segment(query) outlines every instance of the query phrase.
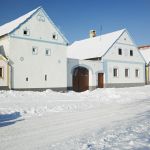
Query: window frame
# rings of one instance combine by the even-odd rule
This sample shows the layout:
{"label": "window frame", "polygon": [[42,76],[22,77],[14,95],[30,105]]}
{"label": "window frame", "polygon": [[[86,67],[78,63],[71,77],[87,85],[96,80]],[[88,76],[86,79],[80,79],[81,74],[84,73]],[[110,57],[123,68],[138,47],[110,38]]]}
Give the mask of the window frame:
{"label": "window frame", "polygon": [[130,50],[130,56],[133,56],[133,50]]}
{"label": "window frame", "polygon": [[[23,29],[23,33],[24,36],[30,36],[30,30],[28,29]],[[27,32],[27,34],[24,33],[25,32]]]}
{"label": "window frame", "polygon": [[[118,78],[119,76],[119,71],[118,67],[114,67],[113,70],[113,76],[114,78]],[[115,74],[114,70],[115,72],[115,68],[117,72],[116,71],[117,74],[115,76]]]}
{"label": "window frame", "polygon": [[118,48],[118,55],[122,55],[122,48]]}
{"label": "window frame", "polygon": [[[32,48],[32,55],[37,55],[38,53],[38,47],[34,46]],[[34,52],[33,49],[37,50]]]}
{"label": "window frame", "polygon": [[[58,40],[58,34],[54,33],[52,35],[52,39],[54,40]],[[54,38],[54,36],[55,36],[55,37]]]}
{"label": "window frame", "polygon": [[[125,78],[129,78],[130,76],[130,69],[129,68],[125,68]],[[126,74],[126,69],[127,71],[127,77]]]}
{"label": "window frame", "polygon": [[47,81],[47,75],[46,73],[44,77],[45,81]]}
{"label": "window frame", "polygon": [[[46,48],[45,51],[45,55],[47,56],[51,56],[52,51],[50,50],[52,49]],[[48,54],[47,52],[48,50]]]}
{"label": "window frame", "polygon": [[25,81],[28,82],[29,80],[29,78],[27,76]]}
{"label": "window frame", "polygon": [[4,68],[5,67],[1,66],[0,67],[2,71],[0,75],[0,79],[4,79]]}
{"label": "window frame", "polygon": [[[138,78],[140,77],[140,69],[136,68],[135,71],[135,77]],[[136,71],[138,71],[138,75],[137,72]]]}

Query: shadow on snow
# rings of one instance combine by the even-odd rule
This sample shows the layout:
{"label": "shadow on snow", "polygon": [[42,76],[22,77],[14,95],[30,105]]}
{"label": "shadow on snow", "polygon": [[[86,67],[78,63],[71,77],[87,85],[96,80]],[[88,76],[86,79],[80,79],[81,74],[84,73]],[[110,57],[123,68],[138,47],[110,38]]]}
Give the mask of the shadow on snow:
{"label": "shadow on snow", "polygon": [[3,127],[8,126],[14,124],[19,121],[22,121],[24,119],[19,119],[19,120],[17,119],[21,117],[21,116],[20,112],[13,112],[15,113],[7,114],[0,114],[0,127]]}

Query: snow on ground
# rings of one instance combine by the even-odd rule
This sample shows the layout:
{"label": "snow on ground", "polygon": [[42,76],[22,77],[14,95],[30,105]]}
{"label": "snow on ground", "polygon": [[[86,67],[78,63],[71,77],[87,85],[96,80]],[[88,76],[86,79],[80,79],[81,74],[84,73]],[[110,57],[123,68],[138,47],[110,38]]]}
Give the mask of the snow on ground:
{"label": "snow on ground", "polygon": [[124,88],[97,89],[93,91],[86,91],[81,93],[77,93],[72,91],[65,93],[61,93],[48,90],[41,92],[35,92],[27,91],[23,92],[15,91],[0,91],[0,150],[66,150],[92,150],[107,149],[120,150],[129,149],[146,150],[150,149],[150,86],[146,86],[142,87]]}

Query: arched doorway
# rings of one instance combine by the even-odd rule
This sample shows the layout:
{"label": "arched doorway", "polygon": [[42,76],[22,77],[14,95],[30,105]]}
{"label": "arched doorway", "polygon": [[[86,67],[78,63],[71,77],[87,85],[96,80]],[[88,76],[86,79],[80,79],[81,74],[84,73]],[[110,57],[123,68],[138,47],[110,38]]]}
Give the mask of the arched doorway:
{"label": "arched doorway", "polygon": [[85,91],[89,89],[89,73],[88,69],[87,69],[83,67],[78,67],[74,69],[73,74],[73,90],[77,92],[80,92]]}

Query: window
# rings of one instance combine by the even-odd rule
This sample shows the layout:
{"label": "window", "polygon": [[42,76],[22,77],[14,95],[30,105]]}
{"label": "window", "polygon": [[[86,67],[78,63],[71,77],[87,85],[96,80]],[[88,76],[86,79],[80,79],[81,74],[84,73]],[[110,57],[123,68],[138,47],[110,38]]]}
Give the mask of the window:
{"label": "window", "polygon": [[118,50],[118,54],[121,55],[122,55],[122,49],[119,48]]}
{"label": "window", "polygon": [[0,67],[0,78],[3,78],[3,69],[4,68]]}
{"label": "window", "polygon": [[33,55],[37,55],[38,53],[38,48],[36,47],[32,47],[32,53]]}
{"label": "window", "polygon": [[45,75],[45,81],[47,81],[47,75]]}
{"label": "window", "polygon": [[54,33],[52,36],[52,39],[57,40],[58,39],[58,35]]}
{"label": "window", "polygon": [[118,77],[118,70],[119,69],[115,68],[113,70],[113,75],[114,77]]}
{"label": "window", "polygon": [[30,34],[30,33],[29,29],[24,29],[23,31],[23,35],[29,36]]}
{"label": "window", "polygon": [[51,50],[50,49],[46,49],[45,52],[46,56],[50,56],[51,54]]}
{"label": "window", "polygon": [[139,77],[139,69],[136,69],[135,72],[135,77]]}
{"label": "window", "polygon": [[133,56],[133,50],[130,50],[130,56]]}
{"label": "window", "polygon": [[129,69],[125,69],[125,77],[129,77]]}
{"label": "window", "polygon": [[26,77],[26,81],[28,81],[28,77]]}

